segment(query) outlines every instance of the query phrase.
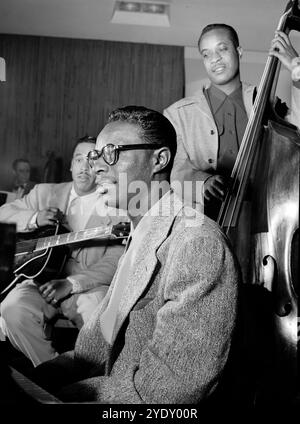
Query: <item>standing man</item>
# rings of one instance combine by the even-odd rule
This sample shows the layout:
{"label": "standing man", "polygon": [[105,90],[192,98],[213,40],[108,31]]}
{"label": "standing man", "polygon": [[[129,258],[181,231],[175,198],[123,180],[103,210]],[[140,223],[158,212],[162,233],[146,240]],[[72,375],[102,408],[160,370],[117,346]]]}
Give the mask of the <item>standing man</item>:
{"label": "standing man", "polygon": [[[95,308],[103,299],[114,274],[119,259],[125,248],[120,244],[101,240],[91,240],[80,244],[76,243],[70,245],[70,252],[64,267],[62,275],[39,286],[33,280],[26,280],[16,286],[6,297],[1,305],[1,313],[0,322],[3,332],[15,348],[24,353],[32,362],[34,366],[57,356],[48,331],[51,320],[59,314],[63,314],[80,328],[88,319]],[[37,228],[49,225],[55,225],[58,219],[63,215],[71,231],[75,231],[114,224],[124,219],[116,210],[107,208],[103,203],[102,198],[96,190],[95,175],[88,162],[87,155],[89,151],[95,147],[95,138],[88,137],[84,140],[80,139],[74,149],[71,165],[71,169],[73,181],[59,184],[39,184],[27,195],[23,198],[2,206],[0,210],[0,220],[6,222],[12,222],[17,224],[17,231],[30,231]],[[61,264],[57,264],[58,270]]]}
{"label": "standing man", "polygon": [[197,211],[183,204],[169,187],[170,173],[176,149],[176,133],[170,122],[160,113],[143,107],[130,106],[112,111],[107,124],[97,138],[96,149],[88,154],[97,176],[97,183],[107,205],[127,209],[133,227],[127,246],[107,295],[88,322],[83,326],[78,336],[74,352],[68,352],[34,369],[35,380],[50,391],[57,393],[62,400],[75,402],[92,401],[107,403],[197,403],[206,399],[214,392],[222,375],[227,359],[235,325],[239,274],[234,257],[223,234],[214,222]]}
{"label": "standing man", "polygon": [[[240,60],[242,53],[237,33],[231,26],[221,23],[208,25],[203,29],[198,42],[199,49],[209,80],[203,80],[201,89],[193,96],[181,99],[169,107],[164,112],[165,116],[172,122],[177,132],[178,148],[170,181],[178,181],[183,185],[183,181],[202,182],[203,187],[205,213],[216,220],[220,203],[224,199],[232,169],[241,143],[255,97],[255,87],[241,81],[240,74]],[[269,54],[277,57],[287,69],[291,70],[292,86],[291,111],[284,108],[281,114],[285,115],[286,119],[300,128],[300,60],[287,35],[280,31],[275,34]],[[193,191],[186,192],[184,198],[203,205],[202,193],[197,192],[197,187],[193,187]]]}

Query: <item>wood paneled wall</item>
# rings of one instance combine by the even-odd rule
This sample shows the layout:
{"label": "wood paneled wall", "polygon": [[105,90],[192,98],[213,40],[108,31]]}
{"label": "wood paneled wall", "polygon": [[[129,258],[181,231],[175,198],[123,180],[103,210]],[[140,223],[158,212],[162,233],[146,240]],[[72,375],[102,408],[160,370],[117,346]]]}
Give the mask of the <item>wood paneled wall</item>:
{"label": "wood paneled wall", "polygon": [[132,43],[11,35],[0,35],[0,56],[6,59],[6,82],[0,83],[0,127],[1,131],[0,174],[0,189],[8,189],[12,179],[11,164],[16,157],[24,157],[29,159],[35,169],[36,177],[42,179],[48,151],[53,151],[64,163],[63,179],[70,179],[68,171],[72,147],[76,139],[86,134],[97,135],[103,126],[109,111],[117,107],[132,104],[143,105],[160,111],[184,95],[184,53],[182,47]]}

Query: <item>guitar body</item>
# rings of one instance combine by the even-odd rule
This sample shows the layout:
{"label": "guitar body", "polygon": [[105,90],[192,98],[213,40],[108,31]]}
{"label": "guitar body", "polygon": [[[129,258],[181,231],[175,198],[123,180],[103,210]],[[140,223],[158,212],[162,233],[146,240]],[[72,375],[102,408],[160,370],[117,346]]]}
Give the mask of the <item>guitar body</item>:
{"label": "guitar body", "polygon": [[87,240],[100,239],[110,241],[110,243],[118,243],[128,237],[130,230],[130,222],[120,222],[119,224],[108,226],[106,225],[94,228],[90,228],[76,232],[70,232],[61,225],[43,227],[33,232],[19,233],[17,235],[19,241],[16,243],[14,269],[14,280],[5,288],[0,293],[0,302],[15,285],[25,279],[32,279],[39,285],[56,278],[66,278],[63,272],[65,264],[70,252],[67,246],[71,244],[79,244]]}
{"label": "guitar body", "polygon": [[[17,250],[15,258],[15,268],[14,272],[15,276],[24,279],[34,279],[38,284],[42,284],[52,279],[62,276],[63,269],[67,258],[68,249],[67,246],[50,247],[43,250],[33,251],[39,238],[43,237],[44,238],[67,232],[65,228],[59,225],[44,227],[29,233],[18,233],[17,236],[18,240],[17,245]],[[26,248],[27,252],[23,254],[18,252],[18,250],[22,252]]]}

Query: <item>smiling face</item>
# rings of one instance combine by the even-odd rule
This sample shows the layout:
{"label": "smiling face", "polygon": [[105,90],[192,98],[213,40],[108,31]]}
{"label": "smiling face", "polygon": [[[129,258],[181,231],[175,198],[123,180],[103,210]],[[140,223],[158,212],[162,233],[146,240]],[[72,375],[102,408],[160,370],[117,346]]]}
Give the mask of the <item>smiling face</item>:
{"label": "smiling face", "polygon": [[74,186],[76,193],[80,196],[88,194],[96,190],[95,175],[94,170],[90,167],[88,162],[87,157],[88,152],[95,148],[95,143],[84,142],[77,145],[74,151],[72,160],[71,165],[71,169]]}
{"label": "smiling face", "polygon": [[241,53],[241,48],[235,46],[232,40],[230,32],[226,29],[222,28],[217,28],[205,33],[201,39],[199,47],[201,56],[209,78],[213,85],[219,86],[220,89],[224,91],[228,88],[232,91],[239,86],[240,82],[239,67],[239,57]]}
{"label": "smiling face", "polygon": [[[130,201],[137,193],[133,191],[138,185],[145,188],[144,192],[139,193],[141,201],[147,200],[148,192],[147,188],[150,187],[153,174],[152,162],[153,150],[131,150],[129,151],[120,151],[118,162],[113,165],[109,165],[104,161],[102,156],[95,162],[94,167],[96,174],[96,182],[101,192],[102,189],[104,201],[108,206],[115,207],[129,211],[129,205]],[[100,150],[107,144],[120,145],[126,145],[143,144],[144,142],[138,125],[122,121],[116,121],[107,124],[98,136],[95,149]]]}

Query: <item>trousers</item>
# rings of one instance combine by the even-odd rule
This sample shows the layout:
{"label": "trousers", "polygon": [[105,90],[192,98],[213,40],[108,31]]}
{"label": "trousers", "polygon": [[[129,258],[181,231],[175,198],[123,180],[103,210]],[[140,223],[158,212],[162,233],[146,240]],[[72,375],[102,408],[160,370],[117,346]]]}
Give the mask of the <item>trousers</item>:
{"label": "trousers", "polygon": [[72,295],[61,303],[59,307],[55,307],[47,303],[41,295],[38,288],[32,280],[26,280],[19,284],[9,293],[1,304],[0,309],[1,314],[0,319],[0,330],[9,340],[13,346],[31,360],[32,363],[35,367],[41,363],[56,357],[58,353],[55,349],[49,336],[51,326],[55,317],[62,315],[71,321],[79,328],[88,320],[96,308],[103,299],[108,288],[107,286],[103,286],[92,289],[86,292]]}

